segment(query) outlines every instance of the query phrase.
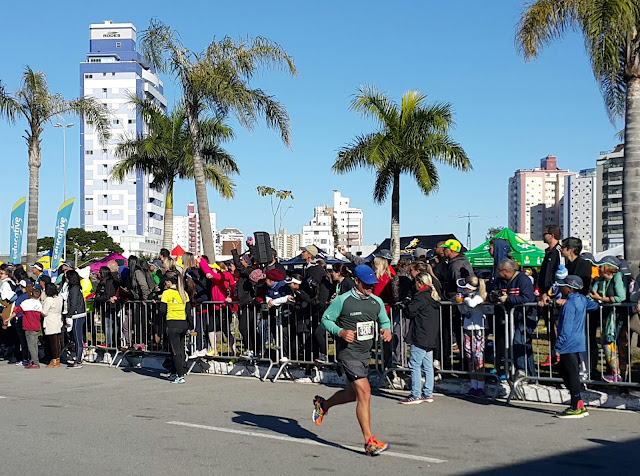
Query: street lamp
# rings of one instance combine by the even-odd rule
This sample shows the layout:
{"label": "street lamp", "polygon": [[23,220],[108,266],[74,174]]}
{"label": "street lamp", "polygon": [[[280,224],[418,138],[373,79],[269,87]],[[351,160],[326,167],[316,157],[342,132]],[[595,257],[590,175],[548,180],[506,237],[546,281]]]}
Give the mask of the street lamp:
{"label": "street lamp", "polygon": [[53,127],[62,128],[63,135],[63,201],[66,201],[66,137],[65,133],[67,128],[73,127],[74,125],[73,123],[67,124],[56,123]]}
{"label": "street lamp", "polygon": [[[73,123],[67,124],[56,123],[53,127],[62,128],[63,136],[63,201],[66,201],[66,135],[65,133],[67,128],[73,127],[74,125]],[[66,244],[66,237],[63,249],[63,259],[66,260],[66,253],[67,249]]]}

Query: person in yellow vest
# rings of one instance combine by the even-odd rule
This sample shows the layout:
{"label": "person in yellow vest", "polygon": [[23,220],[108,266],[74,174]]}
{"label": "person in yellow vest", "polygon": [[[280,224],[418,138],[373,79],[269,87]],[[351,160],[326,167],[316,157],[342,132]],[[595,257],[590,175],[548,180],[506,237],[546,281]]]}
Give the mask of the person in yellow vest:
{"label": "person in yellow vest", "polygon": [[185,290],[182,276],[178,273],[167,273],[165,280],[165,289],[162,294],[160,308],[160,314],[165,320],[166,333],[168,337],[172,360],[171,374],[169,378],[171,382],[180,384],[185,383],[184,375],[186,358],[185,349],[185,340],[187,332],[191,334],[193,332],[194,326],[191,303]]}

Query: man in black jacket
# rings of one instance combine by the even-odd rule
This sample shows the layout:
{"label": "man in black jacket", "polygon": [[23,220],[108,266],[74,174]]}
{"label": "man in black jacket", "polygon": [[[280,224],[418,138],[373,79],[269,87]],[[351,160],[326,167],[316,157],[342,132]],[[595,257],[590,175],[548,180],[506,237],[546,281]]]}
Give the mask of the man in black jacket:
{"label": "man in black jacket", "polygon": [[330,293],[330,284],[324,268],[317,262],[316,258],[319,252],[318,248],[314,245],[310,245],[302,248],[301,258],[306,261],[304,272],[304,280],[301,288],[312,298],[311,311],[312,326],[319,353],[318,357],[314,360],[318,363],[323,364],[328,363],[327,356],[327,347],[326,334],[320,323],[323,313],[326,308]]}
{"label": "man in black jacket", "polygon": [[239,276],[235,287],[235,291],[237,296],[239,313],[238,318],[238,327],[243,339],[244,352],[241,356],[252,360],[255,356],[251,353],[255,349],[256,325],[256,315],[257,311],[254,305],[255,297],[254,288],[249,276],[256,269],[251,263],[251,259],[248,252],[239,257],[237,253],[233,253],[233,261]]}
{"label": "man in black jacket", "polygon": [[[538,304],[541,307],[547,306],[551,299],[549,292],[555,280],[555,274],[564,259],[561,252],[561,232],[559,227],[555,226],[547,226],[543,235],[543,239],[548,245],[538,279],[538,286],[540,297]],[[548,309],[544,314],[545,323],[549,331],[549,335],[551,343],[551,348],[554,348],[557,336],[556,328],[557,324],[557,317],[552,309]],[[544,367],[549,367],[551,364],[551,356],[548,356],[545,362],[539,364]],[[559,362],[559,354],[558,359],[556,363]]]}

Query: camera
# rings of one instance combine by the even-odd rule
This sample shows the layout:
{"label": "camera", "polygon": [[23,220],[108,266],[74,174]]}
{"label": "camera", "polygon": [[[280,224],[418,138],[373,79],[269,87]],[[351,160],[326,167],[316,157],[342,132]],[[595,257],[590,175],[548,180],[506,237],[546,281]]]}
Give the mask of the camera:
{"label": "camera", "polygon": [[487,297],[487,301],[491,303],[496,303],[500,302],[500,298],[504,295],[506,290],[500,289],[495,289],[490,291]]}

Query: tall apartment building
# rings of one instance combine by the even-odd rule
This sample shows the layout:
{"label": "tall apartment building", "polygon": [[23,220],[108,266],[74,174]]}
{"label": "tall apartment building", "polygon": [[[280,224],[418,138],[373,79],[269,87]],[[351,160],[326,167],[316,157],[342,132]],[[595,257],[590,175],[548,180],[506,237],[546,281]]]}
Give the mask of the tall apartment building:
{"label": "tall apartment building", "polygon": [[[180,245],[186,251],[196,254],[200,254],[203,252],[202,237],[199,220],[199,215],[195,210],[195,204],[191,201],[187,206],[187,216],[181,216],[174,215],[173,232],[173,236],[172,243],[173,247]],[[216,229],[216,213],[209,212],[212,231],[214,238],[214,243],[217,234]],[[215,248],[216,254],[221,254],[221,245],[219,250]]]}
{"label": "tall apartment building", "polygon": [[540,168],[517,170],[509,180],[508,193],[508,225],[511,230],[529,240],[537,241],[542,240],[542,234],[545,227],[550,225],[563,226],[562,222],[564,203],[565,176],[576,174],[568,170],[557,169],[557,158],[551,154],[541,160]]}
{"label": "tall apartment building", "polygon": [[362,209],[350,207],[350,199],[344,196],[337,190],[333,190],[333,214],[335,221],[335,225],[337,229],[337,241],[336,246],[344,246],[349,250],[354,246],[362,246],[363,237],[362,233],[363,213]]}
{"label": "tall apartment building", "polygon": [[91,123],[85,120],[81,124],[81,167],[80,172],[81,188],[81,226],[88,231],[105,231],[129,253],[158,253],[162,243],[165,197],[165,191],[157,191],[151,188],[149,175],[139,171],[133,172],[121,183],[113,181],[110,176],[113,167],[117,160],[113,150],[123,137],[135,137],[146,133],[146,129],[137,110],[129,104],[130,95],[150,98],[156,101],[162,108],[166,108],[167,102],[163,94],[163,86],[157,75],[136,50],[137,35],[135,26],[130,23],[115,23],[107,21],[101,24],[90,24],[90,46],[85,62],[80,63],[80,93],[81,97],[92,96],[101,100],[109,108],[112,134],[107,144],[100,143]]}
{"label": "tall apartment building", "polygon": [[219,246],[219,252],[217,247],[215,252],[219,255],[230,256],[234,248],[239,253],[241,253],[243,249],[244,236],[243,232],[237,229],[229,227],[222,230],[218,235],[216,239],[216,247]]}
{"label": "tall apartment building", "polygon": [[576,175],[569,175],[565,176],[564,193],[565,191],[564,205],[563,224],[562,228],[564,237],[576,237],[582,239],[583,251],[588,252],[593,252],[595,248],[595,240],[594,236],[596,229],[595,223],[597,212],[597,202],[598,202],[596,169],[586,169],[581,171]]}
{"label": "tall apartment building", "polygon": [[618,145],[612,152],[601,153],[596,165],[596,174],[598,198],[596,204],[595,235],[596,251],[603,251],[624,243],[622,195],[624,164],[624,145]]}
{"label": "tall apartment building", "polygon": [[307,246],[312,244],[333,255],[335,244],[333,229],[333,223],[334,215],[333,208],[323,205],[314,208],[314,217],[308,225],[303,226],[302,231],[302,241],[301,246]]}
{"label": "tall apartment building", "polygon": [[288,259],[295,257],[298,253],[301,247],[301,234],[288,234],[286,229],[281,229],[277,235],[270,235],[272,247],[276,250],[279,258]]}

